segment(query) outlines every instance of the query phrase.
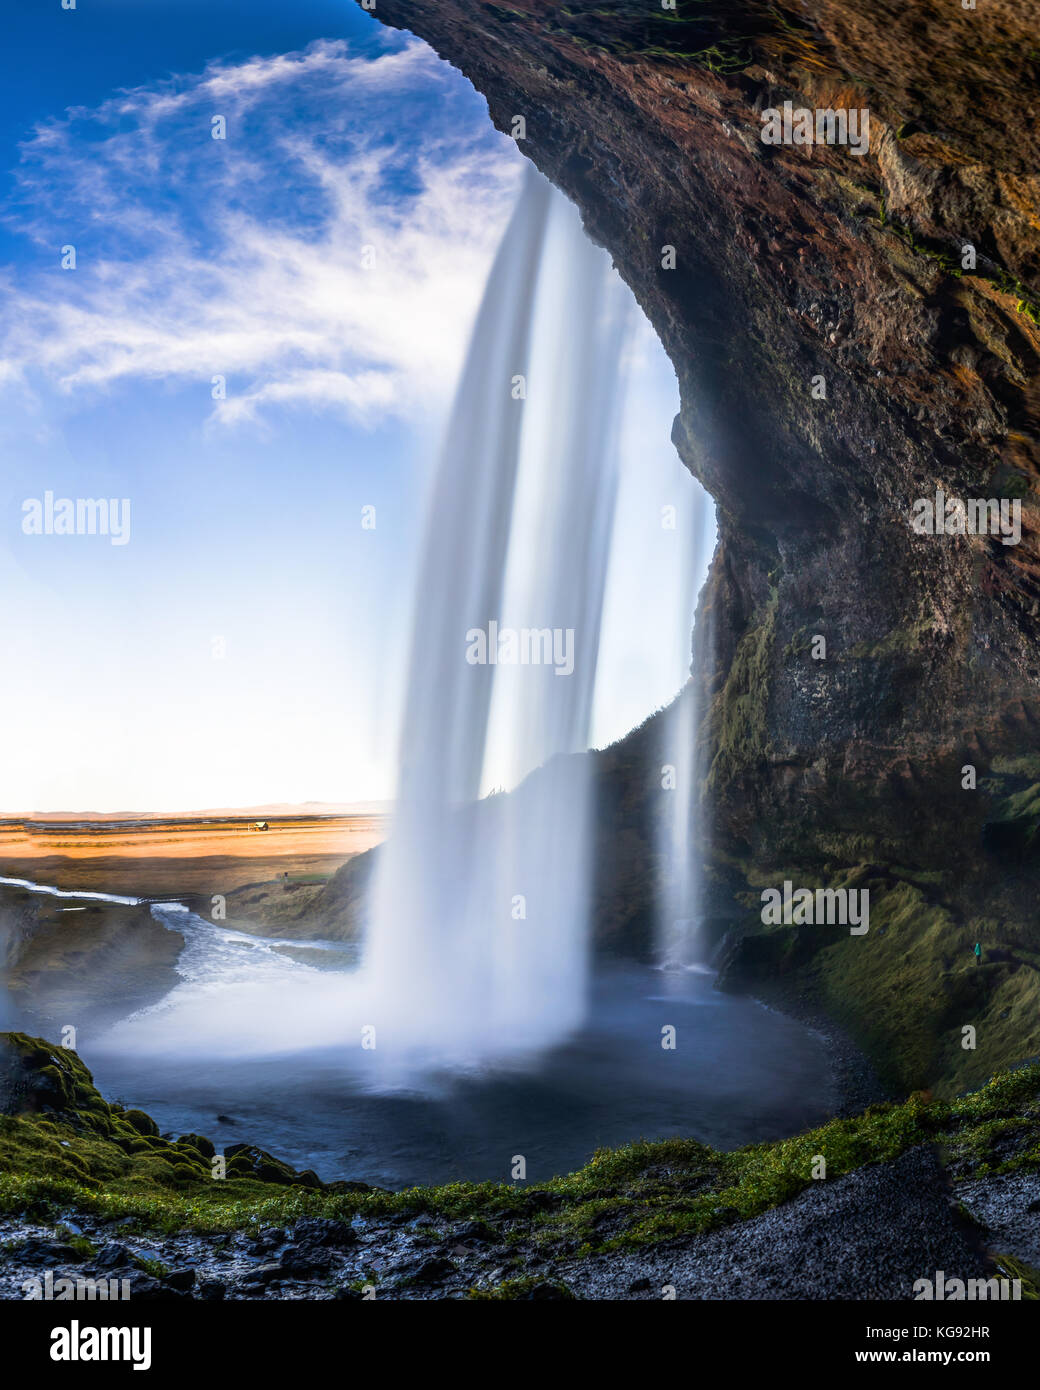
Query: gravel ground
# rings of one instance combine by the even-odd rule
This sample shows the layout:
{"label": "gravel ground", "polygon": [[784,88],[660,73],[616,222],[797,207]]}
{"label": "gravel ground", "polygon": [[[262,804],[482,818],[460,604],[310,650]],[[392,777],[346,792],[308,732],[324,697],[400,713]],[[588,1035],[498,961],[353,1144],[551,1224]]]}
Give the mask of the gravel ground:
{"label": "gravel ground", "polygon": [[1040,1170],[997,1176],[965,1183],[956,1188],[957,1197],[980,1223],[987,1228],[987,1242],[995,1252],[1014,1254],[1035,1268],[1040,1269]]}
{"label": "gravel ground", "polygon": [[958,1217],[944,1175],[931,1149],[921,1146],[888,1163],[870,1165],[832,1182],[820,1181],[788,1203],[758,1217],[706,1236],[679,1239],[648,1250],[619,1253],[560,1268],[560,1275],[579,1297],[597,1299],[661,1299],[670,1286],[676,1299],[913,1299],[913,1282],[941,1270],[960,1278],[986,1277],[989,1271],[977,1235]]}

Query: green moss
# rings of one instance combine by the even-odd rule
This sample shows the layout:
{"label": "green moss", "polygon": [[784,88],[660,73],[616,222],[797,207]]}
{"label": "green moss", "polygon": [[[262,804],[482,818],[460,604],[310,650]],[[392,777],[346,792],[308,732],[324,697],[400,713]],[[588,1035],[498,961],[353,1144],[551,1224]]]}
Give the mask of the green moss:
{"label": "green moss", "polygon": [[1010,1280],[1021,1280],[1021,1300],[1026,1301],[1040,1301],[1040,1271],[1014,1256],[1009,1254],[997,1254],[993,1256],[993,1261],[1000,1275]]}
{"label": "green moss", "polygon": [[42,1113],[74,1111],[83,1125],[94,1132],[105,1133],[110,1132],[112,1109],[103,1100],[93,1086],[90,1072],[74,1052],[21,1033],[0,1034],[4,1042],[4,1049],[12,1077],[19,1071],[18,1079],[11,1084],[11,1095],[22,1094],[31,1099],[32,1108]]}
{"label": "green moss", "polygon": [[97,1254],[96,1246],[86,1237],[68,1232],[65,1228],[60,1228],[57,1233],[60,1240],[74,1250],[78,1259],[82,1261],[92,1260]]}
{"label": "green moss", "polygon": [[1009,468],[1003,468],[998,471],[993,480],[996,484],[995,491],[1002,498],[1023,500],[1031,494],[1032,490],[1031,482],[1028,476],[1020,471]]}
{"label": "green moss", "polygon": [[720,790],[746,771],[751,771],[769,756],[770,748],[766,715],[769,663],[775,637],[778,591],[771,587],[768,601],[756,614],[737,646],[726,683],[714,703],[711,713],[713,728],[712,745],[716,750],[707,779],[709,788]]}
{"label": "green moss", "polygon": [[[945,1097],[979,1085],[996,1072],[1040,1052],[1040,958],[1010,925],[982,915],[960,915],[946,900],[947,876],[862,865],[844,869],[817,863],[744,870],[753,891],[741,899],[758,914],[758,889],[789,879],[801,887],[869,890],[869,933],[855,937],[842,927],[780,925],[752,930],[735,946],[726,968],[726,985],[779,1000],[797,997],[835,1020],[872,1059],[882,1080],[897,1093],[928,1088]],[[836,848],[850,858],[856,851],[855,836]],[[981,961],[973,953],[977,940],[982,948]]]}
{"label": "green moss", "polygon": [[1033,782],[1040,782],[1040,753],[1027,753],[1013,757],[1003,756],[994,758],[991,765],[991,772],[1003,776],[1021,777]]}
{"label": "green moss", "polygon": [[991,851],[1006,858],[1023,859],[1035,856],[1040,846],[1040,783],[1034,783],[996,800],[984,832],[986,846]]}
{"label": "green moss", "polygon": [[960,278],[973,278],[987,281],[1001,292],[1016,299],[1015,311],[1040,328],[1040,297],[1004,267],[998,266],[991,272],[978,268],[971,270],[963,267],[960,255],[941,242],[920,236],[904,225],[888,217],[886,201],[882,198],[878,222],[880,226],[891,230],[914,254],[932,260],[945,274]]}
{"label": "green moss", "polygon": [[265,1224],[280,1224],[301,1214],[324,1212],[338,1194],[326,1195],[317,1181],[255,1150],[228,1164],[229,1177],[215,1180],[209,1160],[213,1144],[197,1135],[173,1143],[160,1138],[155,1122],[142,1112],[107,1104],[93,1086],[89,1071],[75,1054],[22,1034],[0,1034],[0,1048],[14,1082],[8,1090],[4,1107],[17,1113],[0,1115],[0,1209],[49,1216],[72,1205],[103,1215],[136,1217],[169,1230],[185,1225],[202,1230],[238,1229],[255,1211]]}
{"label": "green moss", "polygon": [[738,41],[721,40],[717,43],[695,50],[685,50],[657,45],[636,48],[632,50],[635,55],[688,61],[705,68],[718,76],[740,72],[754,61],[745,46]]}
{"label": "green moss", "polygon": [[1034,1080],[1040,1068],[1031,1066],[999,1074],[978,1091],[958,1098],[950,1105],[943,1145],[944,1160],[954,1177],[959,1179],[1020,1171],[1040,1170],[1040,1094]]}
{"label": "green moss", "polygon": [[129,1109],[124,1112],[122,1117],[124,1122],[132,1128],[138,1135],[157,1137],[159,1133],[158,1124],[142,1111],[134,1109]]}
{"label": "green moss", "polygon": [[998,807],[998,819],[1007,820],[1019,820],[1026,818],[1034,821],[1040,814],[1040,783],[1036,783],[1020,792],[1010,796]]}
{"label": "green moss", "polygon": [[200,1154],[207,1159],[212,1159],[216,1152],[215,1147],[211,1141],[204,1137],[192,1133],[180,1136],[177,1142],[177,1147],[187,1150],[189,1158],[194,1159]]}
{"label": "green moss", "polygon": [[865,658],[886,660],[898,655],[918,651],[934,633],[934,622],[928,618],[920,618],[911,624],[901,623],[874,642],[862,642],[855,645],[842,654],[842,658]]}
{"label": "green moss", "polygon": [[951,1159],[955,1154],[957,1163],[967,1164],[973,1172],[984,1176],[993,1172],[1019,1166],[1017,1159],[1031,1147],[1033,1125],[1029,1118],[1022,1116],[996,1119],[973,1126],[959,1137],[951,1149]]}
{"label": "green moss", "polygon": [[535,1291],[552,1290],[548,1296],[564,1299],[574,1299],[574,1294],[563,1281],[548,1281],[534,1277],[519,1277],[506,1280],[490,1289],[472,1288],[468,1291],[467,1297],[472,1300],[522,1300],[540,1296]]}

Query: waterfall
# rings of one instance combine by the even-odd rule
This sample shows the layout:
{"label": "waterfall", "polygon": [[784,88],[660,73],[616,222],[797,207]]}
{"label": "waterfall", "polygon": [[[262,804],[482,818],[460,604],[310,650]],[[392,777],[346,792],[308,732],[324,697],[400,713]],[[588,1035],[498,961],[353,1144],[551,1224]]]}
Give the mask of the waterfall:
{"label": "waterfall", "polygon": [[[604,252],[587,240],[575,208],[531,169],[487,280],[431,489],[418,572],[399,754],[398,794],[389,839],[377,850],[362,960],[356,971],[326,970],[285,956],[286,942],[261,943],[180,909],[152,914],[190,941],[178,966],[183,982],[164,999],[115,1026],[93,1046],[97,1056],[244,1058],[322,1051],[362,1089],[433,1091],[445,1076],[534,1058],[582,1026],[588,991],[592,852],[590,739],[600,651],[604,604],[611,554],[632,519],[616,512],[620,424],[634,303]],[[695,538],[710,518],[710,504],[695,487],[679,543],[639,596],[654,637],[650,665],[667,656],[669,681],[680,681],[700,566]],[[677,876],[667,887],[670,917],[693,915],[689,824],[677,819],[668,834]],[[626,451],[626,483],[647,486],[640,437]],[[681,762],[694,737],[670,722],[670,760]],[[613,569],[615,588],[635,589],[631,555]],[[651,509],[652,525],[634,529],[654,548],[663,534]]]}
{"label": "waterfall", "polygon": [[[667,966],[704,965],[705,947],[701,930],[705,827],[701,813],[702,791],[706,771],[701,756],[700,722],[704,713],[702,673],[694,668],[676,699],[660,719],[658,744],[664,812],[657,822],[657,949],[659,960]],[[678,519],[680,570],[673,626],[675,647],[685,652],[688,672],[698,593],[706,574],[708,560],[716,540],[715,512],[709,495],[695,482],[684,498]],[[710,631],[698,630],[693,646],[710,651]],[[706,624],[710,620],[703,613],[699,621]]]}
{"label": "waterfall", "polygon": [[[659,959],[668,967],[704,965],[706,953],[702,931],[703,903],[703,879],[701,869],[705,852],[705,826],[701,808],[705,769],[701,755],[702,682],[696,669],[660,723],[659,754],[662,767],[662,794],[665,798],[664,813],[658,822],[657,947]],[[714,513],[701,489],[694,492],[694,505],[685,536],[683,584],[686,641],[693,625],[697,580],[701,575],[715,535]],[[710,648],[710,634],[698,633],[703,650]]]}
{"label": "waterfall", "polygon": [[[588,927],[589,823],[587,759],[565,757],[587,749],[617,475],[616,412],[629,303],[606,254],[587,241],[575,209],[531,169],[488,279],[452,413],[429,508],[407,678],[396,813],[376,872],[363,970],[383,1005],[383,1033],[390,1051],[448,1066],[503,1059],[551,1045],[580,1024],[585,1009]],[[523,781],[509,797],[476,798],[493,785]]]}

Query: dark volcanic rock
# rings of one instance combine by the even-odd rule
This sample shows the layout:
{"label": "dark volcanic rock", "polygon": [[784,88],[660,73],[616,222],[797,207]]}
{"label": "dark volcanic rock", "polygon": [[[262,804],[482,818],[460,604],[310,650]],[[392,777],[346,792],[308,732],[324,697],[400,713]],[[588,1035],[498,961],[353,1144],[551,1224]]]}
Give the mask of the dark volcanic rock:
{"label": "dark volcanic rock", "polygon": [[62,1242],[44,1239],[30,1238],[21,1243],[13,1253],[19,1262],[29,1265],[55,1267],[65,1263],[75,1262],[83,1259],[83,1255],[77,1252],[75,1248]]}
{"label": "dark volcanic rock", "polygon": [[172,1301],[184,1299],[187,1295],[142,1271],[133,1271],[128,1275],[130,1298],[134,1301]]}
{"label": "dark volcanic rock", "polygon": [[103,1247],[96,1255],[93,1262],[96,1269],[103,1272],[107,1272],[119,1269],[129,1268],[133,1263],[130,1251],[125,1247],[115,1242],[111,1242]]}
{"label": "dark volcanic rock", "polygon": [[486,1243],[494,1243],[497,1239],[495,1232],[484,1222],[479,1220],[473,1220],[464,1223],[455,1229],[454,1237],[457,1241],[481,1244]]}
{"label": "dark volcanic rock", "polygon": [[[881,799],[860,816],[878,837],[909,821],[899,793],[922,800],[899,772],[907,759],[948,769],[983,727],[1017,747],[1030,728],[1017,699],[1037,700],[1039,591],[1035,521],[1018,548],[914,536],[908,524],[910,502],[942,484],[951,495],[990,495],[1011,463],[1024,480],[1027,514],[1035,515],[1040,446],[1037,325],[1028,311],[1040,292],[1040,232],[1031,211],[1036,182],[1032,124],[1005,121],[1008,110],[1027,110],[1036,93],[1029,60],[1014,48],[1040,21],[1037,3],[966,13],[926,0],[913,11],[886,0],[865,10],[850,0],[822,0],[810,29],[794,13],[746,0],[701,4],[690,24],[670,22],[647,7],[575,2],[564,17],[550,0],[481,4],[473,0],[382,0],[377,17],[420,34],[486,93],[493,121],[507,131],[516,112],[526,115],[527,136],[519,148],[581,206],[591,235],[610,249],[674,362],[683,395],[675,443],[719,503],[721,542],[706,600],[719,646],[714,688],[731,676],[737,647],[775,612],[762,660],[762,723],[749,707],[745,730],[716,731],[721,813],[746,833],[748,778],[767,776],[764,804],[823,814],[831,761]],[[838,146],[765,146],[761,110],[789,96],[797,107],[840,104],[870,111],[870,151],[860,159]],[[978,276],[948,273],[928,238],[953,253],[969,238],[988,261]],[[829,660],[813,661],[797,638],[806,629],[828,636]],[[716,70],[688,55],[709,41],[731,57]],[[978,806],[968,797],[942,811],[979,829]],[[813,401],[809,384],[818,372],[827,380],[827,399]],[[663,244],[676,246],[676,270],[661,269]],[[1022,291],[1000,291],[998,263]],[[1001,61],[980,57],[999,34]]]}
{"label": "dark volcanic rock", "polygon": [[319,1277],[328,1272],[332,1265],[333,1259],[332,1254],[329,1250],[314,1244],[302,1244],[297,1246],[291,1246],[282,1252],[281,1263],[286,1277],[305,1280]]}
{"label": "dark volcanic rock", "polygon": [[280,1261],[269,1261],[255,1267],[247,1272],[243,1277],[242,1283],[249,1285],[265,1285],[284,1279],[287,1275]]}
{"label": "dark volcanic rock", "polygon": [[520,1296],[520,1301],[532,1300],[537,1301],[556,1301],[570,1299],[573,1295],[558,1285],[548,1282],[540,1282],[535,1284]]}
{"label": "dark volcanic rock", "polygon": [[326,1218],[316,1217],[305,1217],[296,1222],[293,1233],[296,1241],[312,1246],[324,1246],[336,1249],[345,1249],[357,1243],[357,1235],[350,1225]]}
{"label": "dark volcanic rock", "polygon": [[447,1258],[437,1256],[423,1261],[410,1277],[411,1282],[419,1284],[438,1283],[455,1273],[455,1265]]}

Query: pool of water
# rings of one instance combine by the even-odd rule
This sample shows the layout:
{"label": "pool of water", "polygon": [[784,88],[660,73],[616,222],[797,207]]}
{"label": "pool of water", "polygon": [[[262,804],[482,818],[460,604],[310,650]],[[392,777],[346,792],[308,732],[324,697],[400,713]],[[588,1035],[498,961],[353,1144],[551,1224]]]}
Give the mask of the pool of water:
{"label": "pool of water", "polygon": [[[836,1103],[826,1044],[802,1026],[751,1001],[716,992],[708,972],[665,972],[633,965],[600,972],[594,979],[587,1022],[564,1046],[510,1065],[425,1078],[422,1084],[381,1089],[367,1082],[340,1046],[324,1044],[256,1056],[178,1047],[176,1031],[160,1048],[134,1049],[132,1026],[119,1044],[81,1037],[79,1049],[105,1096],[147,1110],[165,1132],[206,1134],[217,1143],[254,1142],[299,1168],[313,1168],[323,1179],[352,1178],[391,1188],[459,1179],[508,1181],[515,1156],[523,1155],[529,1182],[580,1167],[597,1148],[642,1139],[690,1136],[722,1149],[793,1133],[833,1115]],[[309,970],[268,944],[195,921],[219,943],[220,971],[237,982],[257,971]],[[221,1010],[221,988],[212,975],[204,981],[206,1010]],[[135,1019],[135,1027],[164,1015],[161,1005]],[[674,1029],[675,1048],[661,1047],[669,1030]],[[198,974],[184,989],[199,991]]]}

